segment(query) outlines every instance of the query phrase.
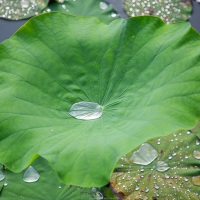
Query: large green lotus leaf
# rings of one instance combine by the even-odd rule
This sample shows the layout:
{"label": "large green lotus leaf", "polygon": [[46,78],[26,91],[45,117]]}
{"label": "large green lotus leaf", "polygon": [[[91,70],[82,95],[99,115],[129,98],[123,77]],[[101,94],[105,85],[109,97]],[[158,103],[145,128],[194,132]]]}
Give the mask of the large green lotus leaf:
{"label": "large green lotus leaf", "polygon": [[134,1],[136,0],[124,0],[124,7],[128,15],[132,17],[134,16],[147,15],[154,15],[159,17],[168,23],[170,22],[179,21],[183,21],[187,20],[190,16],[192,11],[192,1],[190,0],[159,0],[159,3],[155,0],[144,1],[140,0]]}
{"label": "large green lotus leaf", "polygon": [[[24,182],[24,174],[27,170],[21,171],[23,172],[17,174],[12,172],[8,170],[4,170],[5,178],[4,180],[0,182],[1,186],[1,190],[0,197],[3,200],[12,200],[10,199],[19,200],[23,199],[26,200],[34,200],[38,199],[43,200],[79,200],[77,199],[86,200],[90,199],[93,200],[98,200],[97,197],[102,197],[103,200],[103,194],[96,188],[82,188],[73,186],[65,185],[59,178],[49,165],[48,162],[41,158],[39,158],[33,163],[32,163],[31,167],[38,172],[40,176],[37,182]],[[33,180],[33,178],[29,178],[29,180]]]}
{"label": "large green lotus leaf", "polygon": [[[25,168],[39,155],[49,161],[52,166],[65,183],[76,185],[97,187],[108,183],[115,164],[121,156],[130,151],[149,138],[171,133],[181,128],[186,129],[192,128],[199,119],[200,95],[200,35],[194,31],[188,23],[180,23],[167,25],[157,17],[137,17],[126,20],[120,19],[115,20],[109,25],[94,17],[76,17],[61,13],[52,12],[33,18],[8,40],[0,44],[0,130],[0,162],[12,171],[17,172]],[[81,102],[90,102],[97,103],[104,112],[100,118],[92,120],[79,120],[73,117],[71,106]],[[90,117],[89,111],[84,114]]]}
{"label": "large green lotus leaf", "polygon": [[127,154],[121,158],[116,167],[116,171],[111,178],[111,184],[112,188],[120,199],[126,200],[141,199],[145,200],[150,199],[185,199],[200,200],[200,146],[199,139],[190,131],[179,131],[168,136],[156,138],[150,140],[140,146],[140,148]]}
{"label": "large green lotus leaf", "polygon": [[60,3],[55,2],[48,5],[48,7],[42,12],[58,11],[63,12],[74,15],[79,16],[94,16],[98,17],[104,21],[106,22],[110,22],[114,19],[118,18],[119,16],[113,8],[112,6],[103,1],[97,0],[84,0],[84,4],[82,0],[67,0]]}
{"label": "large green lotus leaf", "polygon": [[50,0],[17,0],[13,1],[9,0],[1,0],[0,3],[0,17],[3,18],[12,20],[16,20],[28,18],[38,14],[41,13],[44,8],[46,8],[49,1]]}

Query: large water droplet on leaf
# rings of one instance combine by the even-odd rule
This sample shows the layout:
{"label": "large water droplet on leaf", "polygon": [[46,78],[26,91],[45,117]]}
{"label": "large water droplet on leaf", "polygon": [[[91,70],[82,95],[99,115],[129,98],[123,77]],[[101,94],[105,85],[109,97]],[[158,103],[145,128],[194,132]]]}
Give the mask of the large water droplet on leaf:
{"label": "large water droplet on leaf", "polygon": [[25,172],[23,176],[24,183],[25,182],[35,182],[39,180],[40,176],[38,172],[31,166],[25,171]]}
{"label": "large water droplet on leaf", "polygon": [[199,159],[200,159],[200,151],[198,150],[194,150],[193,153],[194,158]]}
{"label": "large water droplet on leaf", "polygon": [[169,165],[167,165],[169,164],[164,161],[158,161],[156,166],[156,170],[160,172],[164,172],[168,170],[169,169],[170,169]]}
{"label": "large water droplet on leaf", "polygon": [[5,175],[1,170],[0,172],[0,181],[4,180],[5,176]]}
{"label": "large water droplet on leaf", "polygon": [[132,155],[130,159],[134,161],[132,162],[136,164],[147,165],[149,164],[158,157],[158,153],[157,150],[148,143],[145,143],[140,146],[139,150],[135,151]]}
{"label": "large water droplet on leaf", "polygon": [[96,119],[100,117],[102,117],[101,116],[103,112],[103,108],[98,103],[90,102],[83,102],[85,101],[73,104],[69,111],[69,114],[77,119],[88,120]]}
{"label": "large water droplet on leaf", "polygon": [[200,176],[196,176],[192,177],[192,183],[197,186],[200,186]]}

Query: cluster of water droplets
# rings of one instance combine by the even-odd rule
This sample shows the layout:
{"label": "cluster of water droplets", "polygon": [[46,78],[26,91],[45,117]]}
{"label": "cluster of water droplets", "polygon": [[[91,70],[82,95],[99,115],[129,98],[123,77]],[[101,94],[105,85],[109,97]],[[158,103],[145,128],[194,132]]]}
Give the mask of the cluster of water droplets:
{"label": "cluster of water droplets", "polygon": [[45,0],[18,0],[14,1],[6,0],[0,0],[0,17],[7,19],[10,19],[15,20],[27,18],[36,15],[38,15],[47,5]]}
{"label": "cluster of water droplets", "polygon": [[199,170],[198,166],[194,166],[188,167],[187,162],[190,159],[194,159],[198,161],[200,159],[199,140],[191,131],[182,131],[167,137],[157,138],[149,143],[145,143],[140,146],[139,149],[122,157],[117,168],[118,172],[114,173],[111,179],[111,183],[114,190],[119,192],[131,199],[147,199],[156,198],[175,199],[177,197],[180,199],[198,199],[200,196],[200,192],[196,187],[200,186],[200,175],[192,176],[179,175],[180,170],[187,172],[187,170]]}
{"label": "cluster of water droplets", "polygon": [[[157,16],[161,18],[168,23],[171,22],[179,20],[180,21],[181,19],[184,20],[188,19],[190,13],[186,14],[188,11],[188,7],[191,7],[191,1],[187,0],[186,1],[164,0],[144,0],[146,1],[140,0],[125,0],[124,4],[126,12],[130,16],[149,15],[153,15]],[[184,10],[183,12],[181,11]]]}

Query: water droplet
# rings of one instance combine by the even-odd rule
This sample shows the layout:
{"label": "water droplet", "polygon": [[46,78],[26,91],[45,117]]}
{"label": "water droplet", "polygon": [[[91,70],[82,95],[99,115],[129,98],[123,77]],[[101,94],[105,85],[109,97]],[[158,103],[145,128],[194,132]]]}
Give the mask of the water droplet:
{"label": "water droplet", "polygon": [[100,2],[99,5],[100,9],[105,10],[108,8],[108,4],[104,2]]}
{"label": "water droplet", "polygon": [[145,189],[146,194],[148,191],[149,193],[149,188],[147,186]]}
{"label": "water droplet", "polygon": [[175,151],[174,153],[173,151],[172,156],[176,156],[177,155]]}
{"label": "water droplet", "polygon": [[59,186],[57,187],[60,189],[63,187]]}
{"label": "water droplet", "polygon": [[157,150],[148,143],[145,143],[140,146],[139,150],[135,151],[132,155],[130,159],[134,161],[132,162],[136,164],[147,165],[154,161],[158,156],[158,154]]}
{"label": "water droplet", "polygon": [[198,140],[196,140],[196,145],[200,145],[200,141]]}
{"label": "water droplet", "polygon": [[200,176],[196,176],[192,177],[192,183],[197,186],[200,186]]}
{"label": "water droplet", "polygon": [[192,131],[188,130],[185,132],[189,135],[191,132]]}
{"label": "water droplet", "polygon": [[172,158],[172,156],[168,156],[168,159],[171,160]]}
{"label": "water droplet", "polygon": [[117,14],[113,12],[113,13],[110,14],[110,16],[114,18],[117,17]]}
{"label": "water droplet", "polygon": [[190,180],[186,177],[184,177],[184,181],[187,182]]}
{"label": "water droplet", "polygon": [[29,1],[25,0],[22,0],[21,3],[22,8],[28,8],[29,6]]}
{"label": "water droplet", "polygon": [[159,146],[161,142],[160,143],[160,139],[159,137],[157,143]]}
{"label": "water droplet", "polygon": [[154,187],[157,191],[159,188],[160,187],[156,184],[155,183]]}
{"label": "water droplet", "polygon": [[142,165],[140,168],[141,173],[142,172],[144,172],[144,167]]}
{"label": "water droplet", "polygon": [[138,191],[139,190],[139,186],[137,185],[136,184],[135,191]]}
{"label": "water droplet", "polygon": [[23,176],[24,183],[25,182],[35,182],[39,180],[40,176],[38,172],[31,166],[25,171],[25,172]]}
{"label": "water droplet", "polygon": [[169,179],[170,177],[170,175],[169,174],[165,174],[165,178]]}
{"label": "water droplet", "polygon": [[170,166],[168,165],[169,164],[164,161],[158,161],[156,165],[156,170],[160,172],[163,172],[168,170],[169,168],[170,170]]}
{"label": "water droplet", "polygon": [[98,188],[92,188],[92,193],[91,191],[92,197],[96,200],[100,200],[104,198],[102,193],[101,192],[96,189]]}
{"label": "water droplet", "polygon": [[98,103],[90,102],[83,102],[85,101],[73,104],[69,111],[69,114],[77,119],[88,120],[96,119],[100,117],[102,117],[101,116],[103,112],[103,108]]}
{"label": "water droplet", "polygon": [[6,181],[4,184],[5,188],[8,184]]}
{"label": "water droplet", "polygon": [[200,151],[198,150],[194,150],[193,153],[194,158],[199,159],[200,159]]}
{"label": "water droplet", "polygon": [[5,176],[5,175],[1,170],[0,172],[0,181],[4,180]]}
{"label": "water droplet", "polygon": [[185,159],[188,159],[188,156],[186,154]]}

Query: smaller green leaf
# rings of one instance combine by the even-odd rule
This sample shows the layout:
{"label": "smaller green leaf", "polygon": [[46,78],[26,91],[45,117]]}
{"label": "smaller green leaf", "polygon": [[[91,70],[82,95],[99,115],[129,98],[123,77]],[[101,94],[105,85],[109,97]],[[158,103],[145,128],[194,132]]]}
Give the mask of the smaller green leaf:
{"label": "smaller green leaf", "polygon": [[56,2],[48,5],[48,7],[43,11],[45,12],[56,11],[65,12],[72,15],[79,16],[95,16],[103,20],[104,21],[109,23],[110,22],[114,19],[119,17],[119,16],[115,10],[114,11],[113,7],[105,2],[97,0],[84,0],[84,4],[82,0],[67,0],[62,2],[62,0],[55,0],[60,2],[61,3]]}
{"label": "smaller green leaf", "polygon": [[17,0],[13,1],[7,0],[1,0],[0,3],[0,17],[5,19],[16,20],[28,18],[39,14],[48,4],[49,0]]}
{"label": "smaller green leaf", "polygon": [[137,0],[139,1],[131,0],[125,0],[124,2],[124,6],[125,10],[129,16],[134,17],[132,16],[148,15],[152,15],[157,16],[164,20],[166,23],[177,21],[183,21],[187,20],[190,16],[192,11],[192,4],[191,0],[164,0],[158,0],[160,1],[154,0],[147,1]]}
{"label": "smaller green leaf", "polygon": [[[43,200],[79,200],[77,199],[86,200],[99,200],[104,198],[104,196],[99,189],[95,188],[82,188],[74,186],[67,185],[61,182],[60,180],[47,162],[47,161],[42,158],[38,158],[28,169],[18,174],[12,172],[8,170],[4,170],[0,171],[0,200],[12,200],[10,199],[18,200],[34,200],[38,199]],[[2,165],[0,167],[3,168]],[[37,180],[34,179],[37,178]],[[36,178],[35,176],[36,173]]]}
{"label": "smaller green leaf", "polygon": [[[195,129],[191,131],[178,131],[178,132],[165,137],[157,138],[152,139],[142,145],[135,151],[129,153],[121,158],[117,165],[115,172],[111,178],[111,185],[113,189],[120,198],[124,200],[142,199],[144,200],[151,199],[175,199],[173,198],[199,200],[200,182],[200,151],[199,140],[193,132],[198,129]],[[157,157],[155,152],[155,151],[157,152]]]}

